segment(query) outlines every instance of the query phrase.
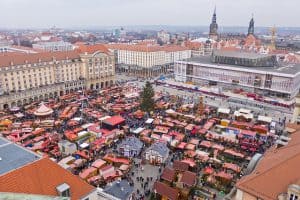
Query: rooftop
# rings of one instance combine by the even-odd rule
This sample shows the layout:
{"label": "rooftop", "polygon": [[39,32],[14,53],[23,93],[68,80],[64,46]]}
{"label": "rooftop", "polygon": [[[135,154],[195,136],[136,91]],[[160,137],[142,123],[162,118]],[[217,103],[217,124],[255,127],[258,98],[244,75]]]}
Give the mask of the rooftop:
{"label": "rooftop", "polygon": [[107,124],[111,126],[115,126],[120,124],[126,121],[125,120],[122,116],[115,115],[117,116],[113,116],[109,118],[104,120],[103,123]]}
{"label": "rooftop", "polygon": [[42,62],[48,62],[53,61],[54,58],[57,61],[71,59],[75,59],[79,58],[79,54],[75,51],[66,51],[62,52],[44,52],[40,53],[24,54],[18,54],[12,53],[0,54],[0,67],[7,67],[13,65],[21,65],[37,63]]}
{"label": "rooftop", "polygon": [[166,168],[165,168],[162,174],[161,178],[167,181],[172,182],[174,180],[176,172],[175,174],[175,170],[169,167],[168,167]]}
{"label": "rooftop", "polygon": [[173,164],[173,168],[176,170],[181,171],[187,171],[189,168],[189,164],[188,163],[177,160],[175,160]]}
{"label": "rooftop", "polygon": [[77,44],[78,48],[78,51],[81,53],[89,53],[91,54],[97,52],[101,52],[107,54],[109,54],[110,53],[108,48],[105,45],[101,44],[88,45],[82,44]]}
{"label": "rooftop", "polygon": [[35,161],[40,159],[40,156],[26,149],[11,142],[0,137],[0,167],[0,175],[6,174],[7,173],[15,169],[22,167]]}
{"label": "rooftop", "polygon": [[143,145],[143,144],[138,138],[134,137],[128,137],[120,144],[120,148],[121,147],[129,146],[129,148],[134,149],[140,151],[142,149]]}
{"label": "rooftop", "polygon": [[126,200],[132,193],[134,189],[132,185],[131,187],[130,185],[126,180],[123,180],[119,181],[114,181],[113,183],[109,184],[104,188],[103,192],[104,192],[118,198],[122,200]]}
{"label": "rooftop", "polygon": [[165,157],[169,154],[169,150],[166,144],[161,142],[157,142],[153,144],[147,149],[147,151],[152,150],[157,152],[164,157]]}
{"label": "rooftop", "polygon": [[191,171],[187,171],[183,172],[183,173],[182,177],[180,181],[181,182],[187,185],[188,186],[192,186],[196,184],[196,177],[197,177],[196,173],[190,172]]}
{"label": "rooftop", "polygon": [[116,44],[106,44],[105,46],[109,49],[126,50],[130,51],[149,52],[155,52],[164,51],[168,52],[179,51],[183,51],[188,50],[188,48],[177,45],[166,45],[162,46],[156,45],[152,45],[146,44],[148,45],[140,44],[126,44],[118,43]]}
{"label": "rooftop", "polygon": [[290,184],[299,184],[300,176],[299,172],[300,158],[300,131],[298,131],[291,135],[292,140],[290,141],[288,145],[280,148],[273,147],[267,151],[257,165],[253,172],[239,180],[236,184],[237,188],[250,194],[258,198],[268,200],[272,200],[277,199],[279,195],[286,192]]}
{"label": "rooftop", "polygon": [[300,64],[281,64],[280,66],[270,67],[250,67],[237,65],[229,64],[220,64],[212,62],[210,56],[202,56],[198,57],[194,57],[180,61],[176,61],[179,62],[183,62],[194,63],[198,65],[204,65],[210,67],[210,66],[218,68],[223,68],[227,67],[231,70],[240,71],[257,71],[260,73],[278,73],[290,75],[295,75],[300,72]]}
{"label": "rooftop", "polygon": [[154,184],[154,192],[166,197],[168,198],[166,199],[173,200],[177,200],[179,196],[179,191],[176,189],[171,187],[164,183],[156,181]]}
{"label": "rooftop", "polygon": [[214,55],[219,56],[229,57],[234,58],[243,58],[252,59],[269,58],[273,56],[271,55],[261,54],[248,52],[238,51],[229,51],[215,50],[214,53]]}
{"label": "rooftop", "polygon": [[47,158],[44,158],[39,160],[32,163],[26,165],[10,172],[0,176],[0,187],[2,192],[18,193],[35,194],[40,195],[55,196],[59,195],[57,194],[56,187],[64,183],[68,184],[70,187],[70,191],[71,199],[78,199],[91,193],[94,189],[94,188],[70,172],[64,169],[54,162]]}

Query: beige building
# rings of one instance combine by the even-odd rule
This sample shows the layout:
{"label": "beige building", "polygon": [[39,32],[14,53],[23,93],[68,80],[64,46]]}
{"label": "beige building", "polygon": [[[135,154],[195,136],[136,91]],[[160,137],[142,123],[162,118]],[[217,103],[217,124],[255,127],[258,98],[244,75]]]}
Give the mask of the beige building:
{"label": "beige building", "polygon": [[166,45],[162,46],[150,44],[109,44],[105,46],[115,52],[115,53],[119,71],[129,73],[129,74],[144,77],[157,76],[161,74],[165,74],[173,70],[173,65],[175,61],[186,59],[191,57],[191,50],[181,46],[175,45]]}
{"label": "beige building", "polygon": [[99,89],[113,85],[115,72],[114,57],[104,46],[95,45],[91,46],[81,46],[78,51],[56,52],[49,52],[30,54],[22,54],[10,53],[2,54],[0,60],[0,109],[19,105],[23,105],[33,101],[43,100],[61,95],[78,90],[87,89]]}
{"label": "beige building", "polygon": [[80,45],[79,48],[81,53],[80,56],[82,63],[83,70],[82,71],[83,76],[86,80],[86,83],[87,89],[99,89],[113,85],[115,80],[114,78],[115,76],[115,59],[114,54],[109,51],[105,46],[101,45],[97,44],[99,45],[92,45],[88,46]]}

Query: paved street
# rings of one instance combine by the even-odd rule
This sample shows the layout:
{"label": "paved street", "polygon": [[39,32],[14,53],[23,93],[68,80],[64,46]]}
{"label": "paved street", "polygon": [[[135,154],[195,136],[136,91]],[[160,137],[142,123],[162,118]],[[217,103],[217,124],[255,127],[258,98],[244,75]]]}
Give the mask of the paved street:
{"label": "paved street", "polygon": [[[160,175],[159,170],[159,166],[155,166],[148,164],[144,164],[146,165],[141,165],[138,167],[133,167],[130,174],[132,175],[132,172],[134,172],[133,176],[131,176],[132,179],[134,183],[135,194],[139,195],[139,194],[143,195],[147,194],[147,191],[151,192],[154,182],[158,179]],[[138,159],[136,158],[134,159],[135,163],[140,163],[142,159]],[[150,196],[150,195],[145,197],[147,200]],[[145,185],[146,183],[146,187]]]}
{"label": "paved street", "polygon": [[[155,86],[154,84],[154,87],[155,91],[159,91],[166,92],[172,95],[177,95],[182,97],[186,99],[186,103],[191,103],[196,102],[200,99],[199,98],[200,93],[191,92],[186,90],[178,90],[178,89],[163,85],[159,85]],[[222,98],[218,97],[212,97],[205,95],[205,99],[204,100],[205,104],[210,105],[208,106],[218,107],[233,108],[233,110],[235,110],[240,108],[244,108],[246,107],[242,104],[235,102],[229,102],[226,100]],[[273,109],[264,109],[254,106],[250,106],[250,99],[248,104],[247,102],[247,107],[251,109],[254,113],[256,115],[262,115],[269,116],[273,118],[273,120],[278,122],[283,120],[283,111]],[[140,87],[144,87],[143,86],[146,80],[142,80],[138,81],[134,78],[123,75],[118,75],[117,81],[118,80],[123,80],[123,81],[127,80]],[[288,113],[285,113],[286,119],[287,117],[287,122],[292,118],[292,114]]]}

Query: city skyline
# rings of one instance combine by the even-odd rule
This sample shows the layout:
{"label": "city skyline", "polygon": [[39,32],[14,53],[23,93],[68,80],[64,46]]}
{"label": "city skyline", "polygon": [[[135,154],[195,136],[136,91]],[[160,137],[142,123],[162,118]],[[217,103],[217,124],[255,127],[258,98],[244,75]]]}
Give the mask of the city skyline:
{"label": "city skyline", "polygon": [[[220,27],[233,26],[247,26],[253,13],[256,26],[271,26],[275,25],[279,27],[299,27],[300,25],[297,20],[300,16],[297,9],[299,2],[295,0],[282,1],[278,0],[270,0],[262,1],[256,0],[239,2],[232,0],[188,0],[184,1],[176,0],[164,0],[160,1],[156,0],[151,1],[147,0],[123,0],[99,1],[91,0],[88,5],[85,0],[77,0],[73,1],[69,0],[61,1],[57,0],[47,1],[28,0],[24,1],[20,0],[2,0],[0,3],[0,15],[2,19],[7,19],[0,22],[0,28],[44,28],[54,26],[66,28],[89,27],[114,26],[151,25],[161,25],[180,26],[184,25],[193,26],[204,26],[210,23],[214,7],[217,6],[217,21]],[[280,14],[285,12],[285,16]]]}

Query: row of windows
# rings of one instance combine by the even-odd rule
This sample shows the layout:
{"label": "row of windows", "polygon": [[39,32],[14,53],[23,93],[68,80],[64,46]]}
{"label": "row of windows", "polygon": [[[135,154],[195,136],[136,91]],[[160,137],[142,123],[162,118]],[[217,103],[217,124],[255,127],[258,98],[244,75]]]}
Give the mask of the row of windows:
{"label": "row of windows", "polygon": [[[47,68],[30,69],[26,70],[21,70],[13,72],[13,71],[9,73],[4,73],[4,76],[9,76],[9,75],[13,76],[15,74],[20,75],[18,74],[34,73],[38,71],[41,72],[48,72],[46,71],[50,72],[51,70],[51,68],[50,67],[45,67]],[[74,65],[64,65],[63,67],[68,69],[69,67],[72,70],[74,67],[76,71],[78,67],[77,68],[77,64],[72,64]]]}

